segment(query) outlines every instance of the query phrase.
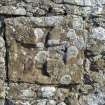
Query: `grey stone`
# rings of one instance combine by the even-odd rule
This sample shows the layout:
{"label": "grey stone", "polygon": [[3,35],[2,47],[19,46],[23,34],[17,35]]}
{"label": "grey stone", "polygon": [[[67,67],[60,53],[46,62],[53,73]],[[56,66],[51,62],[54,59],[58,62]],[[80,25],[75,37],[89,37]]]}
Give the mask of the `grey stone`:
{"label": "grey stone", "polygon": [[56,105],[56,101],[54,100],[48,100],[47,103],[47,105]]}
{"label": "grey stone", "polygon": [[22,95],[25,97],[33,97],[34,95],[34,94],[31,89],[23,89],[25,90],[21,90]]}
{"label": "grey stone", "polygon": [[23,8],[18,8],[15,10],[15,14],[20,15],[26,15],[26,10]]}
{"label": "grey stone", "polygon": [[105,104],[105,99],[104,101],[105,95],[102,91],[98,90],[98,92],[97,90],[95,95],[94,93],[89,95],[87,98],[87,104],[90,105],[101,105]]}
{"label": "grey stone", "polygon": [[92,30],[93,34],[92,37],[98,40],[104,41],[105,39],[105,29],[101,27],[96,27],[98,28],[93,28]]}
{"label": "grey stone", "polygon": [[40,64],[44,64],[47,60],[48,52],[46,51],[39,51],[37,55],[36,53],[35,60],[36,62]]}
{"label": "grey stone", "polygon": [[60,16],[53,16],[49,17],[45,17],[45,23],[46,25],[51,26],[56,25],[54,26],[58,25],[61,25],[63,23],[64,17]]}
{"label": "grey stone", "polygon": [[60,103],[56,105],[67,105],[63,102]]}
{"label": "grey stone", "polygon": [[61,77],[60,83],[62,84],[66,84],[67,85],[71,83],[71,76],[69,75],[65,75]]}
{"label": "grey stone", "polygon": [[37,104],[35,105],[46,105],[47,101],[47,99],[42,99],[44,100],[39,99],[41,100],[37,100]]}
{"label": "grey stone", "polygon": [[60,40],[56,40],[52,39],[54,40],[48,40],[48,45],[52,45],[50,46],[60,44]]}
{"label": "grey stone", "polygon": [[45,87],[41,87],[41,90],[40,90],[42,94],[42,97],[46,98],[50,98],[54,96],[56,91],[56,88],[54,87],[47,86]]}
{"label": "grey stone", "polygon": [[44,33],[42,29],[41,28],[37,28],[34,30],[34,34],[36,38],[36,42],[38,42],[38,40],[44,37]]}
{"label": "grey stone", "polygon": [[83,21],[82,17],[78,16],[74,16],[73,19],[73,29],[79,30],[83,30]]}
{"label": "grey stone", "polygon": [[41,15],[42,16],[46,14],[46,11],[43,9],[41,9],[39,8],[37,6],[33,12],[33,15],[36,16],[37,15]]}
{"label": "grey stone", "polygon": [[44,43],[40,42],[36,44],[37,47],[41,49],[44,49]]}
{"label": "grey stone", "polygon": [[86,48],[86,44],[83,38],[84,37],[78,37],[74,42],[76,46],[79,50],[84,49]]}
{"label": "grey stone", "polygon": [[1,14],[16,15],[26,15],[26,10],[23,8],[18,7],[20,8],[18,8],[14,6],[10,6],[12,5],[8,6],[4,6],[0,7],[1,10],[0,11]]}
{"label": "grey stone", "polygon": [[67,32],[67,37],[71,39],[72,40],[78,39],[77,38],[77,37],[74,29],[69,29],[68,34]]}
{"label": "grey stone", "polygon": [[79,51],[78,50],[75,46],[70,46],[67,51],[67,57],[68,61],[69,59],[77,57]]}

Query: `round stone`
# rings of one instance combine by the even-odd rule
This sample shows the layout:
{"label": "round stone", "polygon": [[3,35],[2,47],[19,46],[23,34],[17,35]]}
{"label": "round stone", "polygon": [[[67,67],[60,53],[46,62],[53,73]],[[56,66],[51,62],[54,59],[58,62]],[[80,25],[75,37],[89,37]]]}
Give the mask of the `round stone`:
{"label": "round stone", "polygon": [[49,98],[55,95],[56,89],[55,87],[45,86],[47,87],[42,87],[41,90],[42,97],[47,98]]}
{"label": "round stone", "polygon": [[47,59],[47,54],[49,54],[45,51],[39,51],[35,57],[35,61],[36,61],[40,64],[44,64]]}
{"label": "round stone", "polygon": [[26,15],[26,10],[23,8],[18,8],[17,10],[16,8],[15,14],[20,15]]}
{"label": "round stone", "polygon": [[73,39],[72,40],[77,38],[76,34],[74,29],[69,29],[68,34],[67,32],[67,36],[69,39]]}
{"label": "round stone", "polygon": [[67,58],[68,60],[72,58],[77,57],[78,53],[79,53],[77,48],[75,47],[77,46],[70,46],[67,51]]}
{"label": "round stone", "polygon": [[43,30],[41,28],[37,28],[34,30],[34,34],[36,38],[36,40],[37,40],[41,38],[43,38],[44,34]]}
{"label": "round stone", "polygon": [[81,50],[82,49],[86,48],[86,44],[83,38],[84,37],[79,37],[78,39],[74,41],[75,44],[77,48]]}
{"label": "round stone", "polygon": [[93,28],[92,33],[93,31],[93,33],[92,37],[98,40],[102,40],[101,41],[105,40],[105,29],[101,27],[96,27],[98,28]]}
{"label": "round stone", "polygon": [[60,82],[62,84],[66,84],[67,85],[71,83],[71,76],[69,75],[65,75],[61,77]]}

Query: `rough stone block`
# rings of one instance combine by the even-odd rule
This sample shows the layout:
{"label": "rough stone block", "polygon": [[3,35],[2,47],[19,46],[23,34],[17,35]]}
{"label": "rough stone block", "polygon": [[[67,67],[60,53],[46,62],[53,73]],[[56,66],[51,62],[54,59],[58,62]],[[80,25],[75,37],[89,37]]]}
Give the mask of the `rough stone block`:
{"label": "rough stone block", "polygon": [[[34,28],[35,24],[32,24],[33,20],[28,18],[26,19],[22,18],[12,19],[7,19],[5,20],[6,26],[6,37],[7,43],[9,47],[8,49],[9,53],[9,60],[8,64],[9,74],[9,79],[15,81],[34,82],[47,83],[51,83],[58,84],[62,82],[63,84],[67,84],[74,83],[72,82],[78,83],[82,81],[83,62],[84,58],[83,51],[85,44],[83,37],[83,35],[79,35],[79,32],[72,29],[69,29],[67,33],[66,31],[67,29],[64,30],[63,25],[69,23],[70,22],[65,20],[68,19],[68,21],[70,17],[55,16],[56,17],[41,17],[42,20],[40,21],[43,23],[44,27],[42,28],[38,27],[39,28]],[[51,26],[55,27],[52,30],[52,31],[47,28],[43,28],[46,27],[47,26]],[[43,44],[41,48],[37,48],[38,44],[39,43]],[[32,18],[35,19],[37,23],[39,21],[36,19],[40,19],[41,18],[36,18]],[[72,37],[72,34],[75,34],[76,39]],[[58,27],[57,25],[61,25],[62,23],[62,26]],[[73,42],[69,42],[70,39]],[[58,42],[56,41],[59,40]],[[63,78],[62,80],[60,79]],[[63,82],[65,81],[66,83]]]}

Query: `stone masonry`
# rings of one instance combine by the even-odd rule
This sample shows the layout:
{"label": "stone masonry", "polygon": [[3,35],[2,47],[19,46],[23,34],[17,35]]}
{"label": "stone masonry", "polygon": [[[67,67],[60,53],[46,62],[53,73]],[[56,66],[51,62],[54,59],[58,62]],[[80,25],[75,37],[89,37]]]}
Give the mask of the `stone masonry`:
{"label": "stone masonry", "polygon": [[0,105],[105,105],[105,0],[0,0]]}

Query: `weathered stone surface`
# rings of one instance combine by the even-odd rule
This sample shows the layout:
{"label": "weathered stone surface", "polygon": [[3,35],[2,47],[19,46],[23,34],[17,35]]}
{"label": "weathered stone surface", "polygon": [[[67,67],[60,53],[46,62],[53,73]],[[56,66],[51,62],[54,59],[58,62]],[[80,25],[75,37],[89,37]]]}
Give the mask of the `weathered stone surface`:
{"label": "weathered stone surface", "polygon": [[17,8],[13,6],[3,6],[1,7],[0,8],[0,14],[11,15],[26,15],[26,10],[23,8]]}
{"label": "weathered stone surface", "polygon": [[67,85],[71,83],[71,76],[69,75],[65,75],[61,77],[60,83],[62,84],[66,84]]}
{"label": "weathered stone surface", "polygon": [[80,97],[79,102],[80,104],[87,105],[103,105],[105,103],[104,96],[105,98],[104,93],[104,91],[101,87],[94,90],[94,91],[89,94],[85,96]]}
{"label": "weathered stone surface", "polygon": [[[74,94],[70,94],[73,92],[69,90],[69,87],[68,89],[64,88],[62,88],[51,86],[49,86],[45,85],[47,86],[42,85],[44,86],[34,84],[24,83],[10,83],[9,88],[8,86],[8,91],[6,92],[8,92],[6,96],[6,100],[7,98],[9,103],[13,103],[17,105],[20,103],[23,105],[25,105],[22,103],[26,103],[26,105],[29,103],[29,105],[34,105],[32,104],[38,105],[36,104],[41,105],[39,104],[43,105],[44,104],[51,105],[62,104],[60,105],[65,104],[67,104],[67,100],[66,98],[70,96],[68,95],[72,96]],[[72,103],[75,101],[72,99],[73,102]]]}
{"label": "weathered stone surface", "polygon": [[19,83],[21,84],[15,83],[10,83],[9,87],[8,88],[8,92],[6,97],[12,100],[12,99],[19,100],[25,100],[34,98],[34,100],[37,96],[37,93],[36,93],[38,90],[39,86],[26,83]]}
{"label": "weathered stone surface", "polygon": [[0,3],[0,21],[0,85],[0,105],[104,105],[105,103],[105,40],[105,17],[104,19],[105,11],[105,0],[1,0]]}
{"label": "weathered stone surface", "polygon": [[5,101],[5,105],[33,105],[31,104],[37,105],[36,102],[37,101],[32,99],[24,100],[13,100],[15,99],[12,100],[7,98]]}
{"label": "weathered stone surface", "polygon": [[55,96],[56,90],[56,88],[55,87],[45,86],[46,87],[41,87],[40,91],[39,89],[39,95],[40,93],[41,97],[46,98],[50,98],[54,96]]}

